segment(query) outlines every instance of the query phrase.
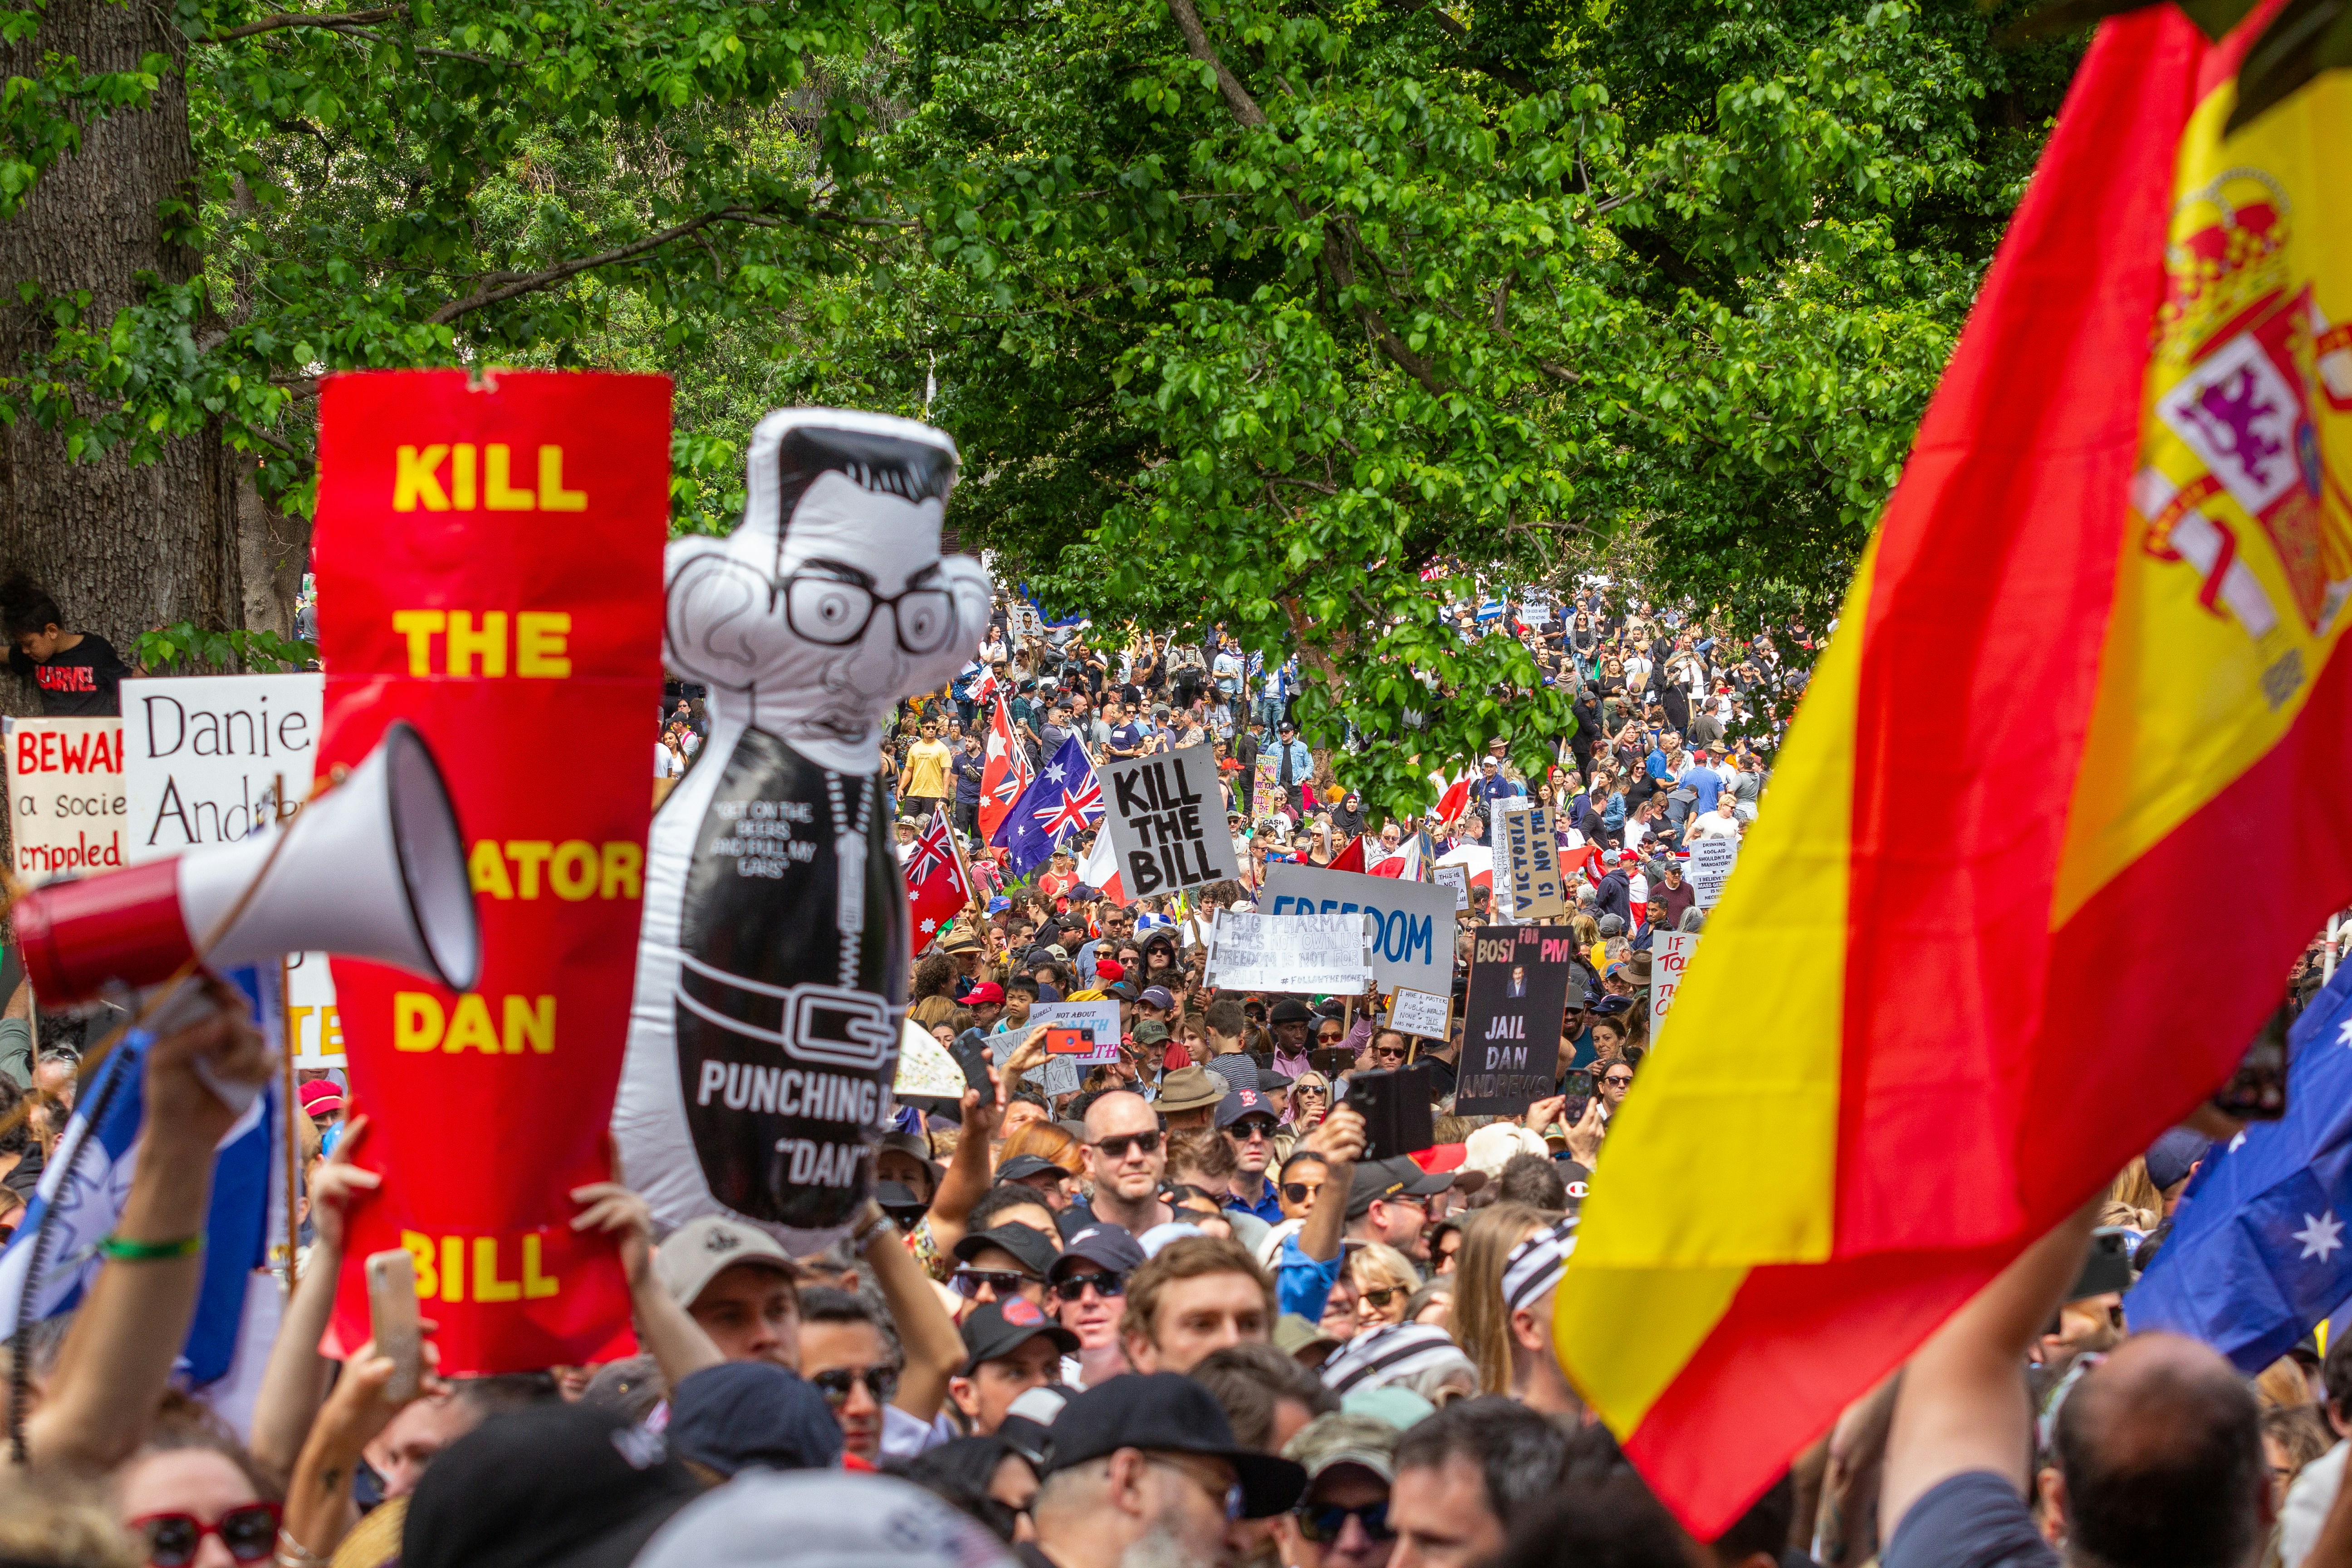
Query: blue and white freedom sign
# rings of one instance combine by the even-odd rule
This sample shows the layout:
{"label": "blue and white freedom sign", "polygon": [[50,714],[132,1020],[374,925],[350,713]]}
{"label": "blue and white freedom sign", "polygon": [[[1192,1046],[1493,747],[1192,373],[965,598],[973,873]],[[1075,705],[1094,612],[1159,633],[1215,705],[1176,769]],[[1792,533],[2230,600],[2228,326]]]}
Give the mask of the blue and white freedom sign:
{"label": "blue and white freedom sign", "polygon": [[1290,863],[1271,865],[1257,904],[1259,914],[1273,916],[1365,912],[1377,918],[1369,928],[1375,984],[1385,991],[1402,987],[1440,994],[1451,994],[1455,892],[1449,885],[1407,881],[1351,872],[1324,870]]}

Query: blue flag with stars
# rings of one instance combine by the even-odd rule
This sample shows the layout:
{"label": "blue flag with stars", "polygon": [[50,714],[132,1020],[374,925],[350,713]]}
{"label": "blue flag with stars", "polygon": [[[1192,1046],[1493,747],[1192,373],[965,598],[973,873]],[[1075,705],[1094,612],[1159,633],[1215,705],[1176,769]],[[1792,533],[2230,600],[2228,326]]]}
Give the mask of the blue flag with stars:
{"label": "blue flag with stars", "polygon": [[1010,852],[1012,876],[1026,877],[1082,828],[1097,826],[1105,814],[1100,787],[1086,752],[1073,734],[1043,766],[1001,823],[991,843]]}
{"label": "blue flag with stars", "polygon": [[2289,1031],[2288,1113],[2277,1122],[2256,1123],[2204,1159],[2184,1194],[2170,1233],[2150,1268],[2124,1300],[2132,1330],[2169,1330],[2204,1340],[2250,1376],[2286,1352],[2352,1296],[2352,966],[2346,966],[2317,994]]}

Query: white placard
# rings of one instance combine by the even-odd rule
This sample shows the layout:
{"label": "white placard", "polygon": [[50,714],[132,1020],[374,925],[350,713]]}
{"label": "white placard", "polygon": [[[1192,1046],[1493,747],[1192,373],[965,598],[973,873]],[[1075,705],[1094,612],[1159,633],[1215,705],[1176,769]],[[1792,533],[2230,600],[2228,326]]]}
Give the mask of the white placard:
{"label": "white placard", "polygon": [[1029,1026],[1045,1025],[1083,1029],[1094,1043],[1094,1049],[1084,1055],[1059,1058],[1085,1067],[1119,1060],[1120,1031],[1118,1004],[1114,1000],[1033,1004],[1028,1016]]}
{"label": "white placard", "polygon": [[[311,787],[323,712],[323,674],[293,674],[130,679],[122,683],[125,795],[129,805],[124,853],[133,862],[160,858],[202,846],[237,842],[274,818],[278,778],[282,777],[289,804],[298,811]],[[347,1066],[327,954],[289,954],[287,995],[298,1068],[335,1068]]]}
{"label": "white placard", "polygon": [[1213,930],[1207,956],[1206,984],[1220,989],[1349,995],[1362,991],[1373,977],[1366,940],[1367,918],[1362,912],[1300,915],[1254,915],[1224,910]]}
{"label": "white placard", "polygon": [[1669,1014],[1685,970],[1700,937],[1701,932],[1656,931],[1651,935],[1653,962],[1650,983],[1651,1028],[1654,1042]]}
{"label": "white placard", "polygon": [[1696,908],[1710,910],[1719,901],[1725,883],[1736,865],[1739,841],[1731,837],[1708,837],[1687,842],[1688,860],[1685,871],[1696,893]]}
{"label": "white placard", "polygon": [[1451,993],[1454,968],[1454,889],[1444,885],[1280,863],[1269,867],[1257,908],[1269,918],[1298,918],[1314,914],[1377,915],[1371,942],[1373,978],[1383,989],[1404,987],[1433,993]]}
{"label": "white placard", "polygon": [[1538,921],[1566,912],[1567,898],[1559,866],[1557,839],[1549,808],[1538,807],[1507,814],[1502,822],[1507,871],[1496,879],[1498,887],[1507,879],[1512,922]]}
{"label": "white placard", "polygon": [[1102,826],[1109,834],[1122,888],[1129,900],[1181,891],[1239,878],[1239,866],[1224,820],[1223,797],[1213,748],[1204,742],[1169,752],[1104,763],[1096,772],[1107,814]]}
{"label": "white placard", "polygon": [[1436,866],[1432,873],[1435,884],[1452,887],[1454,891],[1454,911],[1459,912],[1469,909],[1470,869],[1465,864]]}
{"label": "white placard", "polygon": [[310,792],[323,711],[323,674],[304,674],[131,679],[121,683],[125,792],[130,805],[124,847],[132,862],[157,858],[201,846],[236,842],[274,819],[276,782],[282,775],[289,801],[298,806]]}
{"label": "white placard", "polygon": [[1387,1026],[1411,1036],[1444,1041],[1448,1037],[1451,1020],[1451,994],[1437,994],[1400,987],[1394,994]]}
{"label": "white placard", "polygon": [[121,721],[112,717],[28,717],[5,720],[0,737],[5,745],[14,875],[28,886],[62,875],[79,875],[123,866],[126,810],[123,784]]}
{"label": "white placard", "polygon": [[289,1036],[296,1048],[296,1066],[299,1068],[341,1068],[348,1066],[328,955],[322,952],[289,954],[287,999],[290,1026]]}

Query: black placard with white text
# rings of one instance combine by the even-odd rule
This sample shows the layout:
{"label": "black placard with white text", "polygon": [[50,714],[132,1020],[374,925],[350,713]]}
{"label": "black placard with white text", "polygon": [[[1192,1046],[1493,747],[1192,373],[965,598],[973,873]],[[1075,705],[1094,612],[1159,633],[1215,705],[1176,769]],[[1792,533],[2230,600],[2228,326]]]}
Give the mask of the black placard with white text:
{"label": "black placard with white text", "polygon": [[1102,764],[1097,772],[1108,812],[1103,827],[1110,835],[1123,889],[1129,900],[1190,889],[1239,877],[1213,752],[1208,745],[1195,745],[1173,752]]}
{"label": "black placard with white text", "polygon": [[1464,1006],[1464,1043],[1458,1064],[1456,1115],[1516,1115],[1555,1091],[1561,1021],[1574,952],[1574,932],[1568,927],[1496,926],[1476,931]]}

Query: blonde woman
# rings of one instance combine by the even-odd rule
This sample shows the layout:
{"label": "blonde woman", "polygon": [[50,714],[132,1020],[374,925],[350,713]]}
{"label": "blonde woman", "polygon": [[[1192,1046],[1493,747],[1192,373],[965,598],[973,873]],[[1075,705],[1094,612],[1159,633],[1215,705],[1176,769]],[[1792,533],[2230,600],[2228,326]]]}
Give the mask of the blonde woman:
{"label": "blonde woman", "polygon": [[1454,1296],[1447,1328],[1479,1371],[1481,1393],[1508,1394],[1512,1385],[1512,1342],[1501,1286],[1506,1258],[1521,1242],[1543,1230],[1550,1221],[1544,1212],[1526,1204],[1506,1201],[1494,1204],[1474,1214],[1466,1224],[1454,1274]]}
{"label": "blonde woman", "polygon": [[1328,1079],[1321,1073],[1310,1071],[1294,1080],[1290,1093],[1290,1105],[1286,1120],[1297,1135],[1303,1138],[1311,1133],[1323,1121],[1329,1109],[1330,1094]]}
{"label": "blonde woman", "polygon": [[1403,1321],[1412,1297],[1421,1282],[1410,1260],[1395,1248],[1381,1243],[1371,1243],[1349,1250],[1344,1269],[1345,1277],[1356,1291],[1356,1312],[1359,1332]]}

